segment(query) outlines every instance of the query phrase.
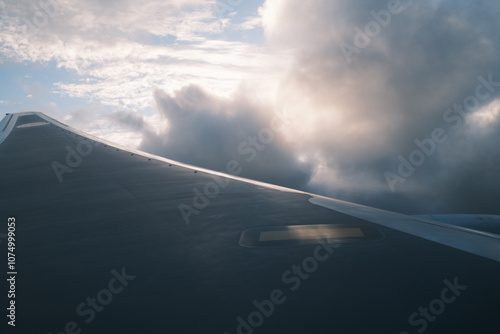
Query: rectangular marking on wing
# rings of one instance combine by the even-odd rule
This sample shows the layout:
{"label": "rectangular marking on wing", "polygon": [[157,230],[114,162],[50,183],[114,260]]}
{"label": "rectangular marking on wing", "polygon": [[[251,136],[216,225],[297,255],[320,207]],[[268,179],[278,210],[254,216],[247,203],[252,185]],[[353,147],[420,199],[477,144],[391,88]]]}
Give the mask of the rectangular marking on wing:
{"label": "rectangular marking on wing", "polygon": [[358,237],[364,237],[362,230],[358,228],[341,228],[323,227],[321,228],[311,228],[293,229],[277,231],[264,231],[260,233],[259,241],[274,241],[285,240],[326,238],[327,239],[347,238]]}

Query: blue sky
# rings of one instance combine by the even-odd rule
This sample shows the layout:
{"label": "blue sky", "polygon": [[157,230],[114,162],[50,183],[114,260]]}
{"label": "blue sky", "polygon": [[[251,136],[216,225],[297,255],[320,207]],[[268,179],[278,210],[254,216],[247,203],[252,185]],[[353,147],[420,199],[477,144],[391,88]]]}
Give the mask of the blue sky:
{"label": "blue sky", "polygon": [[[242,156],[238,145],[269,127],[272,117],[288,120],[273,139],[245,169],[244,176],[375,206],[411,213],[433,212],[493,212],[499,206],[491,199],[498,195],[500,156],[496,144],[500,136],[500,90],[493,84],[493,91],[472,110],[459,114],[452,108],[473,98],[481,79],[500,82],[499,5],[495,3],[455,1],[367,1],[203,0],[142,1],[0,0],[0,112],[41,111],[76,128],[121,144],[192,164],[220,170],[226,161]],[[444,128],[447,140],[439,144],[409,176],[398,174],[398,168],[421,150],[415,143],[432,137],[433,129]],[[444,115],[461,117],[464,125],[454,130]],[[397,178],[389,181],[387,171]]]}

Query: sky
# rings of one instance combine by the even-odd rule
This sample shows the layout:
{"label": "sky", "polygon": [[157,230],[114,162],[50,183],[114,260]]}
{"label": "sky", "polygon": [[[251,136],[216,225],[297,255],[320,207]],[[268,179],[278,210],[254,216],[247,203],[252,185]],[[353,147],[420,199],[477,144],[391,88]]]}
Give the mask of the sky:
{"label": "sky", "polygon": [[228,161],[237,160],[242,166],[241,176],[407,214],[444,213],[500,214],[500,34],[500,3],[495,1],[335,0],[296,1],[292,0],[190,0],[152,1],[0,0],[0,113],[40,111],[73,127],[120,144],[197,166],[223,171]]}

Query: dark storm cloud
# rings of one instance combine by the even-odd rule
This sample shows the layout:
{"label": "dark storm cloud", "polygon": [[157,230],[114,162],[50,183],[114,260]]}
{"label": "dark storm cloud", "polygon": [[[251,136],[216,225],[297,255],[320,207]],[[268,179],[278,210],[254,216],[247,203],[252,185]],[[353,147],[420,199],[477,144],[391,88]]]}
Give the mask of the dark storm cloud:
{"label": "dark storm cloud", "polygon": [[[317,182],[312,189],[349,200],[409,213],[426,212],[500,212],[494,198],[500,194],[500,187],[497,144],[499,129],[493,126],[489,133],[468,120],[459,131],[450,129],[452,123],[443,121],[443,115],[454,103],[461,104],[467,96],[474,95],[479,76],[486,78],[491,74],[494,81],[500,81],[500,55],[499,24],[500,4],[495,2],[433,1],[401,1],[398,14],[393,14],[385,27],[379,26],[379,32],[358,48],[359,53],[352,53],[348,62],[340,45],[344,43],[354,46],[358,28],[365,32],[366,25],[376,20],[373,13],[388,12],[388,1],[353,1],[345,2],[317,1],[288,3],[286,9],[269,6],[269,10],[274,12],[273,20],[264,21],[269,42],[299,49],[296,63],[282,89],[290,92],[301,92],[312,99],[317,107],[328,105],[343,116],[344,126],[328,131],[331,124],[325,123],[317,130],[318,136],[303,139],[306,147],[321,150],[328,166],[335,171],[337,176],[331,184]],[[446,142],[438,145],[435,152],[403,183],[398,183],[394,194],[390,190],[383,175],[386,170],[396,172],[399,163],[398,156],[406,157],[417,148],[414,141],[428,139],[435,128],[443,128],[448,138]],[[495,99],[500,91],[497,87],[488,99],[480,101],[482,108]],[[467,145],[472,147],[466,151],[462,148]]]}
{"label": "dark storm cloud", "polygon": [[[248,95],[242,92],[230,99],[221,98],[209,94],[196,86],[187,86],[171,95],[159,90],[155,92],[155,100],[161,116],[168,120],[168,128],[163,134],[158,134],[146,128],[140,149],[186,163],[219,171],[226,171],[227,162],[237,160],[242,168],[241,176],[296,188],[303,188],[309,180],[312,166],[299,163],[280,133],[286,122],[277,115],[273,115],[265,106],[258,105],[248,100]],[[134,126],[145,127],[142,119],[129,115],[124,118],[122,114],[121,119]]]}

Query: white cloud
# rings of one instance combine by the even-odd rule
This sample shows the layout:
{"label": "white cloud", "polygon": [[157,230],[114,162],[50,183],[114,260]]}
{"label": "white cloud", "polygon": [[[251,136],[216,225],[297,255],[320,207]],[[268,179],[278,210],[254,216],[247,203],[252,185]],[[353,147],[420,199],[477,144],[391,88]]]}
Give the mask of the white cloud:
{"label": "white cloud", "polygon": [[476,112],[472,114],[470,114],[469,119],[473,123],[473,127],[474,126],[480,127],[484,132],[484,129],[493,126],[500,121],[500,100],[495,100],[493,101]]}
{"label": "white cloud", "polygon": [[252,30],[262,26],[262,17],[258,15],[254,16],[246,17],[244,22],[241,23],[235,26],[235,29],[244,30]]}
{"label": "white cloud", "polygon": [[[8,15],[3,16],[5,22],[0,29],[9,32],[0,36],[0,51],[6,60],[18,62],[56,62],[58,67],[76,72],[84,80],[80,82],[57,82],[53,91],[67,96],[84,98],[116,107],[138,109],[152,105],[152,91],[157,87],[171,92],[188,84],[198,84],[219,95],[228,95],[234,91],[244,77],[284,66],[283,60],[277,61],[264,48],[242,42],[225,40],[209,37],[223,32],[222,22],[213,15],[212,1],[190,1],[110,2],[57,0],[54,10],[55,14],[35,33],[26,28],[25,21],[45,11],[28,1],[9,2],[7,6]],[[159,45],[152,44],[150,39],[168,37],[173,39],[170,43]]]}

